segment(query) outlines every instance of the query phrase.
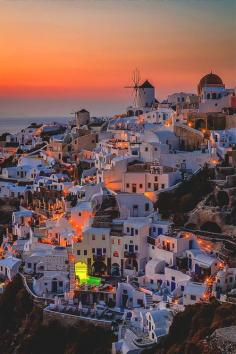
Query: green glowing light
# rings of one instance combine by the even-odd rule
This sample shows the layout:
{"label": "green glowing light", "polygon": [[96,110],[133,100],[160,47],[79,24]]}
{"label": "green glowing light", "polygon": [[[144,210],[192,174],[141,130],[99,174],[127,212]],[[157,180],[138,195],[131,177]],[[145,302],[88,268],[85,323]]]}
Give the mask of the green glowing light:
{"label": "green glowing light", "polygon": [[81,262],[77,262],[75,265],[75,274],[76,276],[79,280],[80,284],[85,284],[95,286],[99,286],[101,283],[101,278],[90,276],[88,274],[88,268],[86,263]]}

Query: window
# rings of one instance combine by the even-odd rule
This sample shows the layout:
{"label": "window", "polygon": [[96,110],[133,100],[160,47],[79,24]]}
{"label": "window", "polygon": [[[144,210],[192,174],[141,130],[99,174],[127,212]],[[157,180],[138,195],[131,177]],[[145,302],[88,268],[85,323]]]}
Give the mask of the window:
{"label": "window", "polygon": [[184,291],[184,286],[182,284],[181,289],[181,291]]}
{"label": "window", "polygon": [[87,253],[87,250],[84,250],[84,254],[86,257]]}
{"label": "window", "polygon": [[79,212],[78,215],[81,216],[81,212]]}
{"label": "window", "polygon": [[145,147],[145,151],[147,152],[148,151],[148,147]]}
{"label": "window", "polygon": [[118,245],[122,244],[121,243],[121,240],[119,238],[118,240]]}
{"label": "window", "polygon": [[158,190],[159,188],[158,183],[154,183],[154,191]]}
{"label": "window", "polygon": [[32,264],[30,263],[27,264],[28,268],[31,268]]}
{"label": "window", "polygon": [[106,238],[104,234],[102,234],[102,240],[105,240]]}
{"label": "window", "polygon": [[135,251],[138,251],[138,245],[135,245]]}
{"label": "window", "polygon": [[113,238],[112,240],[112,244],[116,243],[115,242]]}
{"label": "window", "polygon": [[63,287],[63,281],[59,281],[59,287]]}
{"label": "window", "polygon": [[96,239],[94,233],[92,236],[92,240],[95,240]]}
{"label": "window", "polygon": [[94,255],[95,251],[95,248],[92,248],[92,252]]}
{"label": "window", "polygon": [[156,177],[154,179],[156,183],[158,180],[158,176],[154,176]]}
{"label": "window", "polygon": [[149,211],[149,203],[145,203],[145,211]]}
{"label": "window", "polygon": [[153,279],[152,280],[151,278],[150,283],[153,284]]}
{"label": "window", "polygon": [[148,183],[148,188],[151,189],[151,183]]}
{"label": "window", "polygon": [[135,235],[138,235],[138,229],[135,229]]}
{"label": "window", "polygon": [[77,250],[77,255],[80,255],[80,250]]}
{"label": "window", "polygon": [[191,295],[190,298],[192,300],[196,300],[196,296],[195,295]]}
{"label": "window", "polygon": [[130,186],[128,182],[126,185],[126,188],[129,188]]}
{"label": "window", "polygon": [[103,254],[106,254],[106,248],[103,248]]}
{"label": "window", "polygon": [[141,184],[138,185],[140,186],[138,187],[143,188],[143,185]]}
{"label": "window", "polygon": [[172,281],[175,281],[175,276],[173,276],[171,277]]}
{"label": "window", "polygon": [[48,285],[46,281],[44,284],[46,287]]}
{"label": "window", "polygon": [[127,233],[131,232],[130,231],[130,228],[128,226],[127,228]]}
{"label": "window", "polygon": [[165,184],[162,184],[161,187],[163,190],[165,188]]}

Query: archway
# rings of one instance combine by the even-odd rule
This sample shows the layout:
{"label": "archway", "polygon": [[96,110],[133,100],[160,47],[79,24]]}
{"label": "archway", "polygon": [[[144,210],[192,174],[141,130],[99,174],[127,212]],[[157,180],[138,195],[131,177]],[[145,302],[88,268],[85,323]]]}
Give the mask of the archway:
{"label": "archway", "polygon": [[200,228],[202,231],[206,231],[216,233],[221,233],[221,229],[218,224],[214,222],[208,221],[209,222],[205,222]]}
{"label": "archway", "polygon": [[105,263],[101,261],[95,261],[92,266],[92,268],[93,274],[98,275],[104,275],[106,273],[107,269],[107,267]]}
{"label": "archway", "polygon": [[199,129],[198,130],[206,128],[206,123],[204,119],[198,119],[197,121],[196,119],[195,125],[195,129]]}
{"label": "archway", "polygon": [[118,263],[113,263],[111,267],[111,275],[114,276],[119,276],[120,274],[120,267]]}
{"label": "archway", "polygon": [[135,258],[132,257],[128,257],[125,261],[125,269],[133,270],[138,271],[138,264]]}

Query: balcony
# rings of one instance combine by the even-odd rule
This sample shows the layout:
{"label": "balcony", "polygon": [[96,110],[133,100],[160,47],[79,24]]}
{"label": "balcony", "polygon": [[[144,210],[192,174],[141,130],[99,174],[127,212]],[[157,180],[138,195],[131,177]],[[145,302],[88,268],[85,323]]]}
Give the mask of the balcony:
{"label": "balcony", "polygon": [[133,252],[129,251],[125,251],[124,254],[124,258],[130,258],[128,257],[136,258],[138,256],[138,252],[131,251]]}
{"label": "balcony", "polygon": [[100,262],[104,262],[105,261],[105,257],[107,256],[103,255],[93,255],[93,261]]}

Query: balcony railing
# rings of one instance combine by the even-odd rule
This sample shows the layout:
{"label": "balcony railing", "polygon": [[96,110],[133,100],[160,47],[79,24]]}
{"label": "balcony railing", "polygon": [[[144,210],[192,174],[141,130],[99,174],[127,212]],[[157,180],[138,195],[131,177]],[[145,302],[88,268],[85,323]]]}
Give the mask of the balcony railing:
{"label": "balcony railing", "polygon": [[124,254],[124,258],[128,258],[131,257],[136,258],[138,254],[138,252],[131,251],[133,252],[129,251],[125,251]]}
{"label": "balcony railing", "polygon": [[107,256],[104,255],[93,255],[93,261],[101,261],[99,262],[104,261],[105,261],[105,257]]}

